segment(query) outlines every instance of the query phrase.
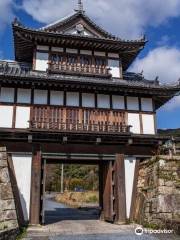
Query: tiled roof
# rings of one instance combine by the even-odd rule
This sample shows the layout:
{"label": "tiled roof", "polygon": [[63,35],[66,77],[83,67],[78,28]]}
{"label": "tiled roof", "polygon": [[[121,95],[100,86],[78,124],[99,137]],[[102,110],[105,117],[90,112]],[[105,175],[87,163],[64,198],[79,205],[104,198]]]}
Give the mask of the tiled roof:
{"label": "tiled roof", "polygon": [[47,72],[32,71],[30,65],[28,64],[13,62],[4,61],[0,61],[0,79],[2,75],[3,76],[12,77],[10,76],[19,77],[33,79],[38,79],[38,81],[43,81],[44,79],[49,80],[60,81],[64,81],[68,80],[72,82],[77,82],[97,84],[103,84],[111,86],[134,87],[141,88],[162,89],[175,89],[180,91],[180,85],[179,83],[171,84],[166,84],[162,85],[156,80],[152,81],[144,79],[144,78],[142,74],[130,73],[128,72],[124,73],[124,78],[122,79],[113,78],[109,79],[94,77],[79,76],[60,74],[50,74]]}

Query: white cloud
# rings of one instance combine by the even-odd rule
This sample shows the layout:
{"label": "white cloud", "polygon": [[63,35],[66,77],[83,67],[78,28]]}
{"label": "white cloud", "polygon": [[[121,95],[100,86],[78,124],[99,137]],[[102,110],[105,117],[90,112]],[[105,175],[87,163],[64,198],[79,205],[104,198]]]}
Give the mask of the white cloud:
{"label": "white cloud", "polygon": [[6,25],[6,24],[10,23],[11,19],[12,21],[13,15],[13,9],[12,11],[13,5],[13,0],[0,0],[0,31],[2,31]]}
{"label": "white cloud", "polygon": [[[106,28],[113,33],[118,35],[123,38],[135,38],[141,36],[148,26],[157,26],[161,24],[166,22],[170,17],[175,17],[180,16],[180,0],[166,0],[165,2],[161,0],[148,0],[150,1],[138,0],[84,0],[85,9],[87,10],[88,15],[94,19],[100,24]],[[43,23],[49,23],[62,17],[70,13],[76,7],[75,5],[76,1],[70,0],[63,1],[57,0],[23,0],[22,5],[25,11],[31,15],[35,19]]]}
{"label": "white cloud", "polygon": [[180,77],[180,49],[174,47],[170,48],[170,47],[165,46],[163,47],[159,47],[152,50],[143,58],[138,58],[134,63],[130,69],[130,71],[140,72],[143,70],[145,77],[151,80],[156,78],[154,77],[159,76],[161,83],[168,83],[176,82]]}
{"label": "white cloud", "polygon": [[[144,77],[150,80],[155,79],[156,76],[159,76],[159,79],[161,83],[172,83],[170,84],[177,82],[180,77],[180,49],[173,47],[171,48],[166,46],[164,47],[159,47],[152,50],[143,58],[138,58],[134,63],[130,69],[130,71],[139,72],[143,71]],[[171,110],[176,108],[180,108],[180,97],[178,96],[165,105],[166,110]]]}

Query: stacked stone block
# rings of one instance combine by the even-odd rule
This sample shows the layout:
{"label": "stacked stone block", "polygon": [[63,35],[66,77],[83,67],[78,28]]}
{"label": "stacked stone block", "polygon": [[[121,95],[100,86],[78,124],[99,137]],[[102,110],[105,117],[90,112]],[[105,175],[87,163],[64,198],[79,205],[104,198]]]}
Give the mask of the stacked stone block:
{"label": "stacked stone block", "polygon": [[[15,229],[18,229],[18,224],[16,211],[14,198],[10,179],[9,174],[7,157],[6,148],[2,147],[0,147],[0,239],[5,239],[4,237],[2,238],[2,236],[8,235],[7,232],[9,231],[14,232]],[[7,238],[10,239],[10,238],[11,237]]]}
{"label": "stacked stone block", "polygon": [[152,160],[147,160],[140,163],[139,173],[138,180],[137,188],[136,209],[134,219],[138,222],[144,225],[152,227],[166,228],[173,229],[179,232],[180,224],[180,157],[176,156],[170,159],[168,156],[158,156],[151,159]]}

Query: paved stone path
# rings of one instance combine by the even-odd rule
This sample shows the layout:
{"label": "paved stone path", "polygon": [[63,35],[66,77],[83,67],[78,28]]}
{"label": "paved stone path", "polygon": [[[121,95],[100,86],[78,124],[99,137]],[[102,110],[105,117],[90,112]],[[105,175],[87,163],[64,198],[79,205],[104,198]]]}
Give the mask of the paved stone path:
{"label": "paved stone path", "polygon": [[82,210],[67,208],[66,206],[58,204],[47,198],[46,204],[46,208],[48,211],[46,214],[46,221],[48,224],[44,226],[34,227],[29,227],[27,235],[23,240],[160,240],[176,240],[180,239],[172,235],[166,234],[154,236],[145,234],[138,236],[135,233],[135,229],[138,225],[116,225],[108,223],[98,220],[98,216],[97,211],[93,210]]}

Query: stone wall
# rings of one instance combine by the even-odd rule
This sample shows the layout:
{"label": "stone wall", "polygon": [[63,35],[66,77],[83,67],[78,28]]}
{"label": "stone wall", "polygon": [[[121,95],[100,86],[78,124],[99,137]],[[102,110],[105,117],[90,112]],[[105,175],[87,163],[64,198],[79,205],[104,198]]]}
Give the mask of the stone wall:
{"label": "stone wall", "polygon": [[167,228],[172,229],[179,231],[180,229],[180,157],[174,157],[170,159],[168,156],[158,156],[151,158],[153,159],[140,162],[139,169],[137,188],[136,201],[134,214],[133,219],[137,222],[144,225],[151,227]]}
{"label": "stone wall", "polygon": [[12,187],[9,175],[8,164],[7,157],[6,148],[0,147],[0,240],[2,239],[5,240],[7,236],[7,239],[11,239],[10,235],[13,233],[17,232],[18,226],[17,216],[16,211],[14,198],[13,194]]}

